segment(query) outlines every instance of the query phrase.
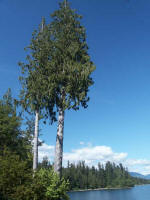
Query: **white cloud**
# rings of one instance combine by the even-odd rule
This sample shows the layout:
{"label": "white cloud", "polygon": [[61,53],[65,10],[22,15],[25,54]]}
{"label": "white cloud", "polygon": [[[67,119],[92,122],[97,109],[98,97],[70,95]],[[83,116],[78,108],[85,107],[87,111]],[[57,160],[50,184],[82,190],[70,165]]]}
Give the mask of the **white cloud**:
{"label": "white cloud", "polygon": [[[71,162],[76,163],[79,161],[84,160],[86,164],[90,166],[93,165],[97,166],[97,163],[100,162],[105,164],[108,161],[116,163],[116,164],[121,163],[126,167],[128,167],[129,171],[137,172],[139,173],[146,174],[150,174],[150,160],[144,159],[130,159],[126,156],[128,156],[128,154],[124,152],[118,153],[119,152],[114,152],[111,147],[107,146],[93,146],[91,145],[93,144],[89,143],[80,142],[80,145],[84,145],[85,146],[80,146],[80,148],[76,149],[74,149],[70,152],[64,152],[63,159],[63,163],[65,166],[68,160]],[[54,158],[54,151],[55,147],[52,145],[48,145],[44,143],[40,148],[39,146],[39,161],[42,161],[42,159],[45,155],[46,156],[49,158],[50,162],[53,162]]]}
{"label": "white cloud", "polygon": [[129,159],[125,162],[129,165],[127,166],[141,165],[143,166],[144,164],[144,166],[149,165],[150,165],[150,160],[142,159]]}
{"label": "white cloud", "polygon": [[149,166],[145,166],[143,169],[143,174],[145,175],[150,174],[150,164]]}
{"label": "white cloud", "polygon": [[124,164],[128,167],[129,171],[137,172],[138,173],[142,173],[143,175],[150,174],[150,160],[144,159],[127,159]]}
{"label": "white cloud", "polygon": [[92,164],[94,165],[100,162],[104,163],[108,161],[115,162],[120,162],[124,161],[124,160],[127,156],[127,154],[125,153],[117,153],[113,152],[111,148],[107,146],[87,146],[89,147],[85,147],[78,149],[72,150],[72,152],[68,153],[64,153],[64,161],[70,160],[68,161],[72,162],[76,162],[75,163],[79,161],[79,160],[83,160],[88,164]]}
{"label": "white cloud", "polygon": [[80,145],[84,145],[84,141],[83,143],[81,140]]}
{"label": "white cloud", "polygon": [[39,147],[39,161],[41,162],[43,158],[43,157],[47,156],[49,159],[51,163],[53,160],[54,155],[54,151],[55,147],[51,145],[48,145],[44,143],[43,142],[42,146]]}

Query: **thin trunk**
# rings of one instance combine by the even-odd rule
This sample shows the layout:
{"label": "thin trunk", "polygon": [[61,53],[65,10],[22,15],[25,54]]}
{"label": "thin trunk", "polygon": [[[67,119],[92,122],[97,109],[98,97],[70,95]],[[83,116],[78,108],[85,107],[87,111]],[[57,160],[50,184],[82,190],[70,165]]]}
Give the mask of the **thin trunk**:
{"label": "thin trunk", "polygon": [[39,119],[39,115],[38,111],[36,111],[35,116],[35,126],[34,139],[33,154],[33,170],[36,171],[38,166],[38,127]]}
{"label": "thin trunk", "polygon": [[[35,116],[35,126],[34,139],[34,143],[33,152],[34,150],[33,155],[33,171],[36,171],[38,166],[38,136],[39,132],[38,134],[39,130],[39,113],[36,109]],[[42,21],[41,32],[43,32],[44,24],[44,18],[42,18]]]}
{"label": "thin trunk", "polygon": [[58,123],[57,134],[56,141],[55,156],[54,167],[54,171],[61,177],[62,170],[62,166],[63,152],[63,142],[64,126],[64,113],[63,109],[60,108],[59,110]]}

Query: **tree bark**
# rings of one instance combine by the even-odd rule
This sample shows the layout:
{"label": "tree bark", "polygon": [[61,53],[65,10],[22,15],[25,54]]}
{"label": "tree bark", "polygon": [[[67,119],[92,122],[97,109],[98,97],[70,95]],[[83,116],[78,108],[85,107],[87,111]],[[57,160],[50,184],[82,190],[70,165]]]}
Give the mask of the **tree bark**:
{"label": "tree bark", "polygon": [[36,111],[35,116],[35,126],[34,139],[33,154],[33,170],[36,171],[38,166],[38,135],[39,129],[38,131],[39,127],[37,126],[39,126],[38,122],[39,124],[39,115],[38,111]]}
{"label": "tree bark", "polygon": [[59,111],[58,122],[57,135],[56,140],[55,155],[54,167],[54,171],[61,177],[62,173],[62,167],[63,151],[63,142],[64,126],[64,113],[63,109],[60,108]]}

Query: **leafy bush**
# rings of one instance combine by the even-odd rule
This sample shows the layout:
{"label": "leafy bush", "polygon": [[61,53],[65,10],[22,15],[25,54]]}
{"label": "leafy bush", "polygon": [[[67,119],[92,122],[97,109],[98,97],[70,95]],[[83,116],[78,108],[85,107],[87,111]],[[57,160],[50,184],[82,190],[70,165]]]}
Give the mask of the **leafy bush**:
{"label": "leafy bush", "polygon": [[42,200],[59,200],[63,199],[64,200],[68,200],[69,198],[66,192],[68,191],[69,187],[69,182],[64,180],[63,177],[61,180],[59,177],[53,170],[50,170],[41,168],[38,172],[35,173],[33,180],[33,182],[30,188],[30,191],[28,191],[29,198],[27,199]]}

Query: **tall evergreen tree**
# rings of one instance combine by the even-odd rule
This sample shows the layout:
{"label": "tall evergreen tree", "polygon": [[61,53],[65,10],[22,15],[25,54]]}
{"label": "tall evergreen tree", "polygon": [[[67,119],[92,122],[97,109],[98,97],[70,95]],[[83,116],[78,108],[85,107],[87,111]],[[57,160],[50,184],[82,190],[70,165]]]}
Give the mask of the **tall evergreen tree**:
{"label": "tall evergreen tree", "polygon": [[80,105],[85,108],[87,108],[87,102],[89,101],[89,97],[87,95],[89,88],[93,83],[93,81],[90,75],[94,71],[95,67],[91,61],[90,57],[88,53],[88,47],[86,41],[86,36],[85,29],[80,23],[81,16],[71,9],[69,3],[65,0],[59,4],[60,8],[51,15],[52,21],[49,25],[49,30],[51,41],[50,43],[51,49],[49,56],[49,62],[47,70],[48,70],[49,76],[47,83],[47,88],[51,87],[55,97],[55,101],[56,107],[58,111],[58,124],[57,133],[55,154],[54,169],[58,174],[61,174],[62,165],[63,149],[64,121],[65,109],[71,109],[78,110]]}
{"label": "tall evergreen tree", "polygon": [[22,84],[22,89],[20,93],[20,102],[23,107],[26,111],[34,112],[35,116],[35,127],[34,136],[33,157],[33,170],[37,170],[38,160],[38,135],[39,119],[40,115],[47,117],[47,113],[43,111],[45,106],[46,106],[49,113],[49,117],[51,115],[52,123],[55,118],[55,114],[53,111],[54,104],[52,101],[50,102],[51,97],[50,94],[48,100],[49,98],[48,105],[47,105],[45,100],[47,99],[45,91],[47,92],[47,90],[45,82],[47,79],[45,68],[47,64],[48,60],[48,56],[47,51],[44,50],[47,49],[48,40],[48,36],[47,32],[48,30],[43,17],[42,23],[40,25],[38,30],[34,31],[32,35],[32,39],[30,45],[26,48],[28,49],[30,54],[26,57],[27,63],[18,63],[21,67],[22,71],[22,75],[20,78],[20,80]]}

